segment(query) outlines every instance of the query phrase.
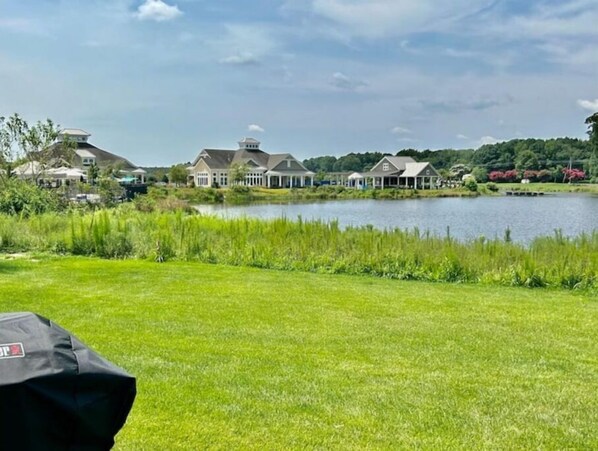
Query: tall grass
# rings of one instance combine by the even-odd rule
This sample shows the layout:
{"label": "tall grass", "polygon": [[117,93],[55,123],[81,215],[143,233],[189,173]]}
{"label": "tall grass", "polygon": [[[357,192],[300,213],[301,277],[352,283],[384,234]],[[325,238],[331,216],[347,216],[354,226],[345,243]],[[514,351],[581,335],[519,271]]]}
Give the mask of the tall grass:
{"label": "tall grass", "polygon": [[30,217],[0,216],[0,252],[34,251],[97,256],[105,258],[138,258],[162,261],[173,259],[265,268],[330,273],[360,274],[407,280],[437,281],[457,283],[479,283],[534,287],[560,287],[570,289],[595,289],[598,285],[598,231],[572,238],[566,237],[557,231],[554,236],[539,238],[527,247],[506,241],[481,238],[466,242],[458,242],[447,233],[447,237],[438,237],[416,230],[377,230],[370,226],[341,228],[337,222],[293,220],[282,218],[268,221],[248,218],[229,219],[178,212],[139,212],[127,204],[117,209],[96,211],[92,213],[76,212],[64,215],[47,214]]}

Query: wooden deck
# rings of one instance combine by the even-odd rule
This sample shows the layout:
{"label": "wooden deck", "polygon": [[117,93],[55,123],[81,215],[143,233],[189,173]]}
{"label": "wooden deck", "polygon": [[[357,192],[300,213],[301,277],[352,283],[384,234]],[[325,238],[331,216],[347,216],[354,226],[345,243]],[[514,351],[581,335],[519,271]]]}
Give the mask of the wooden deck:
{"label": "wooden deck", "polygon": [[542,196],[546,193],[542,192],[536,191],[506,191],[506,195],[509,196],[531,196],[529,197],[536,196]]}

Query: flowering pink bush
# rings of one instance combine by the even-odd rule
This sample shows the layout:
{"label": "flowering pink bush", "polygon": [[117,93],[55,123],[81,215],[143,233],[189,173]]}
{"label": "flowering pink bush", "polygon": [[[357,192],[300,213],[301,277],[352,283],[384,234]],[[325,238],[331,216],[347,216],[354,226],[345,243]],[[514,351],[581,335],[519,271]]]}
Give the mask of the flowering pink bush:
{"label": "flowering pink bush", "polygon": [[585,179],[586,175],[584,171],[579,169],[571,168],[572,169],[565,168],[561,171],[565,174],[565,179],[569,181],[576,181]]}
{"label": "flowering pink bush", "polygon": [[504,177],[504,172],[498,171],[493,171],[488,174],[488,176],[489,180],[493,182],[498,182],[503,181]]}
{"label": "flowering pink bush", "polygon": [[514,182],[519,178],[519,174],[517,170],[509,170],[504,172],[500,171],[493,171],[489,173],[488,177],[490,181],[495,182]]}

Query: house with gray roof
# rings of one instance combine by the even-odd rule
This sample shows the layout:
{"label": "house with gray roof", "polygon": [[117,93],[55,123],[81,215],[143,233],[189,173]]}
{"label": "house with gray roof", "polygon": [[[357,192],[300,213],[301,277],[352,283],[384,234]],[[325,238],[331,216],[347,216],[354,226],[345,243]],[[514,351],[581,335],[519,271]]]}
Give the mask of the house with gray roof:
{"label": "house with gray roof", "polygon": [[111,167],[116,170],[120,178],[141,183],[145,183],[145,179],[146,171],[132,163],[127,159],[97,147],[88,142],[90,134],[83,130],[70,128],[61,130],[57,137],[56,142],[49,148],[61,146],[67,139],[75,144],[75,154],[71,164],[72,168],[77,168],[86,173],[90,166],[95,165],[101,170]]}
{"label": "house with gray roof", "polygon": [[270,188],[299,187],[312,186],[315,174],[307,169],[301,162],[288,153],[274,154],[267,153],[260,149],[260,142],[252,138],[245,138],[238,142],[239,146],[237,150],[215,149],[202,149],[188,169],[190,181],[197,187],[228,187],[232,185],[231,168],[235,165],[245,165],[247,171],[243,185],[248,186],[258,186]]}
{"label": "house with gray roof", "polygon": [[416,162],[413,158],[409,157],[385,156],[368,172],[364,173],[353,173],[348,178],[348,182],[349,186],[357,188],[373,187],[374,188],[397,188],[430,189],[436,187],[441,176],[434,167],[428,162]]}
{"label": "house with gray roof", "polygon": [[372,186],[375,188],[404,188],[423,189],[435,187],[440,178],[440,174],[436,170],[429,162],[416,162],[412,157],[398,156],[384,156],[365,176],[372,180]]}

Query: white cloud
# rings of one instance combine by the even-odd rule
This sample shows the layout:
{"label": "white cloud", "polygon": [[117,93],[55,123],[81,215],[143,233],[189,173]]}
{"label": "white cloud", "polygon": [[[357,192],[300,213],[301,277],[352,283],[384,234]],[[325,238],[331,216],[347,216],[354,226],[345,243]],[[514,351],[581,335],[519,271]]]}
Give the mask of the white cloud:
{"label": "white cloud", "polygon": [[281,40],[271,34],[271,30],[265,27],[259,27],[242,24],[225,24],[223,32],[217,33],[217,36],[206,41],[207,46],[217,55],[221,58],[218,60],[221,64],[244,65],[255,65],[260,64],[265,61],[271,61],[271,59],[280,53],[280,46]]}
{"label": "white cloud", "polygon": [[469,140],[469,137],[463,134],[460,134],[456,135],[457,140],[458,139],[465,140]]}
{"label": "white cloud", "polygon": [[598,5],[595,0],[563,0],[552,4],[540,3],[528,14],[517,16],[501,24],[496,24],[497,29],[507,27],[510,36],[530,38],[561,37],[570,37],[579,38],[583,36],[594,37],[598,36]]}
{"label": "white cloud", "polygon": [[461,18],[475,13],[491,4],[492,0],[453,0],[449,2],[440,2],[436,0],[312,0],[312,12],[333,22],[343,30],[354,36],[374,38],[405,35],[410,33],[431,30],[437,31],[441,28]]}
{"label": "white cloud", "polygon": [[595,101],[587,100],[583,100],[581,99],[577,101],[577,104],[581,107],[587,110],[594,111],[598,111],[598,99],[593,100]]}
{"label": "white cloud", "polygon": [[403,127],[397,126],[395,126],[389,131],[393,134],[401,134],[399,135],[406,134],[411,134],[412,132],[411,130]]}
{"label": "white cloud", "polygon": [[330,83],[334,86],[340,89],[352,91],[357,89],[368,85],[369,84],[362,80],[357,80],[350,77],[340,72],[335,72],[332,76]]}
{"label": "white cloud", "polygon": [[261,133],[265,132],[264,128],[256,124],[250,124],[247,129],[248,131],[253,132],[257,132]]}
{"label": "white cloud", "polygon": [[249,52],[244,52],[239,54],[229,56],[221,59],[218,61],[222,64],[243,65],[255,65],[259,64],[259,59]]}
{"label": "white cloud", "polygon": [[153,20],[159,22],[175,19],[183,14],[181,10],[175,5],[169,5],[161,0],[146,0],[138,9],[136,15],[139,20]]}
{"label": "white cloud", "polygon": [[477,141],[477,146],[480,147],[484,145],[495,144],[506,141],[503,139],[498,139],[491,136],[484,136]]}

